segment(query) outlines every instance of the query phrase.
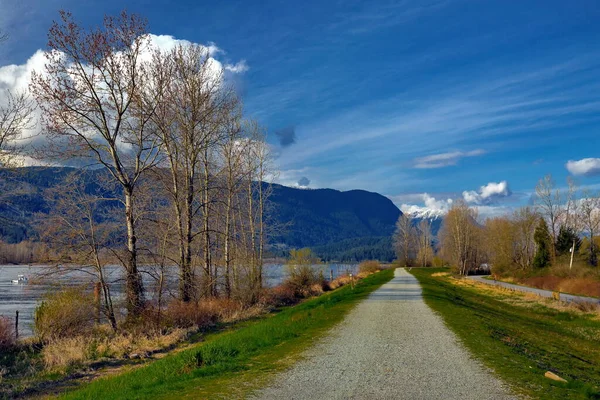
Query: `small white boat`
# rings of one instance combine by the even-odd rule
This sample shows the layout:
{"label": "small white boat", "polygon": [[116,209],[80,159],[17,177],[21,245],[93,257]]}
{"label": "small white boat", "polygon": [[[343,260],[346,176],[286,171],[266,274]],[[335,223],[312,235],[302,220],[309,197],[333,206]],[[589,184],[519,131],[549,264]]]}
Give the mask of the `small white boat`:
{"label": "small white boat", "polygon": [[13,279],[12,282],[14,284],[24,284],[28,282],[28,278],[24,275],[19,275],[18,274],[17,279]]}

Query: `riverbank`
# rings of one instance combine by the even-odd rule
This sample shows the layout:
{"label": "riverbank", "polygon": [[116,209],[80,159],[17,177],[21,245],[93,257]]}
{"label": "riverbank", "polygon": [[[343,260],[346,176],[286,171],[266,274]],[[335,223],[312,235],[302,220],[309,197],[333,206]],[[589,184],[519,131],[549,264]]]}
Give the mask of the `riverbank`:
{"label": "riverbank", "polygon": [[[596,307],[579,309],[577,304],[568,305],[551,299],[542,299],[535,295],[511,291],[464,279],[454,278],[448,269],[414,269],[410,272],[421,282],[424,298],[427,304],[441,315],[448,327],[452,329],[471,352],[493,370],[518,393],[538,399],[600,399],[600,387],[598,381],[600,374],[600,311]],[[565,379],[568,383],[558,382],[547,378],[543,375],[549,371]]]}
{"label": "riverbank", "polygon": [[259,320],[245,323],[225,332],[206,337],[204,342],[141,367],[132,369],[116,376],[99,379],[78,390],[65,394],[62,399],[110,399],[185,398],[241,398],[267,381],[272,373],[283,369],[290,365],[304,349],[312,344],[314,340],[336,324],[360,301],[367,297],[370,293],[392,278],[394,270],[386,270],[369,276],[354,285],[346,286]]}

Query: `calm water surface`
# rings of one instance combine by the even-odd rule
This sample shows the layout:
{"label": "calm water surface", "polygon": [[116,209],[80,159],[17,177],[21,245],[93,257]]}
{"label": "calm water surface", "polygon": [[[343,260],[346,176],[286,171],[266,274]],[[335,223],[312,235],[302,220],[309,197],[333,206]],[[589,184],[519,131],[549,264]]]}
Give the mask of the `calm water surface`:
{"label": "calm water surface", "polygon": [[[31,336],[34,310],[45,294],[60,290],[65,287],[81,285],[88,285],[92,287],[96,279],[84,270],[76,271],[63,270],[56,273],[56,269],[48,266],[40,265],[21,266],[5,265],[0,265],[0,316],[5,316],[14,322],[15,314],[19,310],[19,333],[21,337]],[[106,268],[107,280],[110,284],[113,301],[118,302],[123,296],[123,290],[122,267],[111,266]],[[284,264],[264,264],[264,280],[266,286],[274,286],[282,282],[288,274]],[[335,277],[348,272],[357,273],[357,264],[323,264],[312,267],[316,270],[322,272],[327,279],[332,272]],[[143,270],[144,283],[147,293],[147,298],[152,299],[156,290],[155,280],[152,276],[153,269],[148,267]],[[166,273],[167,291],[176,296],[177,288],[177,268],[169,268]],[[28,284],[15,284],[11,282],[19,275],[24,275],[29,278]]]}

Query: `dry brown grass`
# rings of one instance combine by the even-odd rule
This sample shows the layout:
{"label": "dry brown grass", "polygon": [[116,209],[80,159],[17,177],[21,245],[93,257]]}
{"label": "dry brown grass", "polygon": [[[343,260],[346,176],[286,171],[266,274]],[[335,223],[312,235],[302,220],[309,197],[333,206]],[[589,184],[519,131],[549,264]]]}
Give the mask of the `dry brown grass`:
{"label": "dry brown grass", "polygon": [[381,266],[379,262],[380,261],[372,260],[367,260],[359,264],[359,273],[368,273],[366,274],[374,273],[380,270],[381,270]]}
{"label": "dry brown grass", "polygon": [[577,314],[594,314],[594,319],[600,319],[600,308],[597,304],[589,303],[563,302],[552,298],[544,297],[534,293],[521,291],[487,284],[467,279],[448,277],[455,285],[471,287],[488,295],[492,295],[497,299],[513,305],[525,307],[535,307],[541,305],[562,312],[569,312]]}
{"label": "dry brown grass", "polygon": [[332,281],[330,282],[330,286],[332,290],[336,289],[343,286],[350,284],[352,282],[352,278],[348,275],[343,275],[336,278]]}
{"label": "dry brown grass", "polygon": [[149,357],[153,353],[172,346],[184,340],[189,334],[191,330],[181,329],[174,329],[167,334],[143,335],[125,333],[105,336],[80,336],[68,338],[54,339],[45,345],[41,353],[44,364],[48,370],[57,370],[69,367],[81,365],[87,362],[103,359],[115,359],[136,357],[141,358]]}
{"label": "dry brown grass", "polygon": [[229,299],[207,299],[196,302],[185,303],[180,301],[175,301],[170,304],[164,312],[167,323],[175,327],[182,328],[187,328],[194,327],[199,329],[203,329],[214,325],[218,322],[229,322],[234,320],[238,320],[243,313],[244,309],[242,302]]}
{"label": "dry brown grass", "polygon": [[600,281],[593,278],[585,277],[570,277],[548,276],[540,276],[536,277],[533,277],[521,279],[519,282],[525,285],[547,290],[574,294],[595,297],[600,297]]}
{"label": "dry brown grass", "polygon": [[7,317],[0,316],[0,350],[4,351],[12,348],[15,344],[15,334],[12,323]]}

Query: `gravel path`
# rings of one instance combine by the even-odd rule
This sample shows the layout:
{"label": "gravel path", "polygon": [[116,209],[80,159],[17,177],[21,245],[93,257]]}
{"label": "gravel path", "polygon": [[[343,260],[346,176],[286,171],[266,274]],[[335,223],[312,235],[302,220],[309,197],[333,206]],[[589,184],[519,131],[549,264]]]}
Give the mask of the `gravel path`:
{"label": "gravel path", "polygon": [[[539,289],[531,287],[513,284],[500,281],[489,280],[482,276],[468,276],[469,279],[490,285],[499,286],[519,291],[534,293],[540,296],[551,298],[553,297],[553,292],[548,290]],[[595,303],[600,304],[600,299],[592,297],[579,296],[562,293],[560,293],[560,300],[566,302],[589,303]]]}
{"label": "gravel path", "polygon": [[276,377],[272,385],[256,394],[255,399],[473,399],[513,399],[507,389],[491,373],[470,357],[469,353],[459,344],[454,334],[446,328],[441,318],[432,311],[422,300],[420,287],[416,279],[403,269],[397,269],[393,280],[384,285],[351,311],[341,324],[334,328],[331,333],[305,353],[305,358],[289,370]]}

